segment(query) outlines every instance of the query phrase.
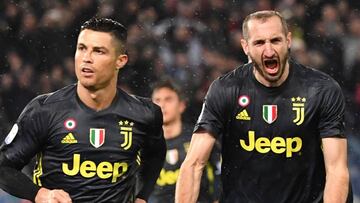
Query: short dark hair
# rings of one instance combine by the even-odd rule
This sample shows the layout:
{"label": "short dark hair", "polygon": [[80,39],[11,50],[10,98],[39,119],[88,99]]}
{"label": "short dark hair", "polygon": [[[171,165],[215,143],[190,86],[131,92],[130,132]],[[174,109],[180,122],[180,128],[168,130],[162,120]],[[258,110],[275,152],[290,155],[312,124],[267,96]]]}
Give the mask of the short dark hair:
{"label": "short dark hair", "polygon": [[158,90],[163,88],[167,88],[173,91],[178,95],[179,99],[179,100],[184,101],[185,99],[185,97],[181,88],[174,80],[168,77],[165,77],[156,82],[152,85],[153,93]]}
{"label": "short dark hair", "polygon": [[248,22],[253,19],[262,20],[266,21],[265,20],[271,17],[276,16],[281,20],[282,27],[285,34],[286,36],[288,33],[288,26],[286,21],[282,15],[279,12],[271,10],[262,10],[264,11],[259,11],[252,13],[247,16],[243,22],[242,29],[244,39],[246,40],[249,38],[248,23]]}
{"label": "short dark hair", "polygon": [[87,29],[95,31],[105,32],[110,33],[118,40],[119,40],[120,44],[121,47],[119,48],[120,52],[125,53],[126,49],[125,50],[125,46],[127,38],[127,29],[120,23],[114,20],[106,18],[98,18],[94,17],[82,24],[80,31]]}

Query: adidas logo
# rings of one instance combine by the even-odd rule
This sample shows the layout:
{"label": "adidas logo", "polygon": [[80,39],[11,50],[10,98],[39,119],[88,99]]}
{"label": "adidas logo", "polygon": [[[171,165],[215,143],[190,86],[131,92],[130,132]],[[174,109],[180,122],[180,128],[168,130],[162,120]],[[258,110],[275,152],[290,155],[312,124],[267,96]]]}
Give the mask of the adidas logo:
{"label": "adidas logo", "polygon": [[250,118],[245,108],[244,110],[243,110],[239,113],[237,114],[236,119],[239,120],[251,120],[251,116]]}
{"label": "adidas logo", "polygon": [[61,143],[66,144],[72,144],[77,143],[77,141],[73,135],[72,133],[68,133],[61,141]]}

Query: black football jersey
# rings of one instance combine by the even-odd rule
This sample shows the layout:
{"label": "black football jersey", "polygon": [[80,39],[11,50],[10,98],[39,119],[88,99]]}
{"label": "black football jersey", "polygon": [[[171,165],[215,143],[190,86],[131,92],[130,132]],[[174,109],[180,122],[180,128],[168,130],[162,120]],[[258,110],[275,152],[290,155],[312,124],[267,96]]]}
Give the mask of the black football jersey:
{"label": "black football jersey", "polygon": [[6,145],[2,150],[7,159],[20,168],[24,166],[36,154],[37,162],[33,177],[34,184],[51,189],[62,189],[69,193],[74,202],[133,202],[135,197],[135,176],[142,162],[142,151],[152,145],[154,141],[162,138],[162,114],[160,108],[147,99],[129,95],[118,88],[117,95],[109,108],[99,111],[94,111],[83,104],[78,97],[76,91],[76,85],[71,85],[53,93],[39,96],[27,105],[5,141]]}
{"label": "black football jersey", "polygon": [[325,183],[325,170],[321,143],[321,139],[327,137],[344,137],[344,114],[345,104],[343,95],[339,86],[334,80],[327,75],[316,70],[308,68],[290,60],[290,68],[289,75],[285,82],[279,87],[265,87],[255,79],[252,64],[246,64],[223,76],[213,82],[208,92],[204,102],[202,111],[194,130],[205,129],[222,141],[222,171],[223,193],[222,202],[234,203],[239,202],[255,202],[298,203],[321,202]]}
{"label": "black football jersey", "polygon": [[[186,156],[187,151],[190,144],[192,133],[192,127],[189,125],[183,125],[182,130],[180,135],[174,138],[166,140],[167,149],[166,158],[162,169],[157,180],[154,190],[149,200],[149,203],[173,203],[175,200],[175,192],[176,184],[180,170],[181,165],[184,160]],[[214,191],[214,179],[217,178],[215,172],[216,168],[220,163],[220,152],[218,148],[214,148],[211,154],[209,162],[205,170],[204,170],[200,187],[200,193],[198,199],[198,203],[208,203],[213,202],[216,197],[219,191]]]}

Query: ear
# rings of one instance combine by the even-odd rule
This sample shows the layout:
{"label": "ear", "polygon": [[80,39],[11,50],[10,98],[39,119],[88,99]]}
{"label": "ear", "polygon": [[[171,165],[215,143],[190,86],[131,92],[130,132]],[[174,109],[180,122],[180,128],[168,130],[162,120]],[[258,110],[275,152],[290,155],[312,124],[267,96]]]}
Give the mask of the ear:
{"label": "ear", "polygon": [[185,111],[186,105],[185,101],[183,100],[180,101],[179,110],[181,114]]}
{"label": "ear", "polygon": [[288,48],[291,48],[292,38],[292,33],[290,32],[289,31],[286,37],[288,44]]}
{"label": "ear", "polygon": [[128,55],[124,54],[120,54],[117,58],[116,63],[116,69],[118,70],[124,67],[125,65],[128,61]]}
{"label": "ear", "polygon": [[248,55],[248,50],[249,52],[248,47],[248,43],[245,39],[241,39],[241,43],[243,50],[246,55]]}

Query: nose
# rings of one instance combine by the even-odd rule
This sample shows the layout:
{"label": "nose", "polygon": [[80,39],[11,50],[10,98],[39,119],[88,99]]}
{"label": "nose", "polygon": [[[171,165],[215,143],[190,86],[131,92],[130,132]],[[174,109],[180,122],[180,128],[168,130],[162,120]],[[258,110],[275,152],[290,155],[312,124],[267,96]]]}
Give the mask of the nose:
{"label": "nose", "polygon": [[157,103],[162,110],[164,110],[164,106],[166,106],[164,104],[166,103],[162,101],[160,101]]}
{"label": "nose", "polygon": [[274,56],[275,52],[275,51],[271,43],[270,42],[266,42],[268,43],[265,43],[264,55],[265,57],[269,57],[270,58]]}
{"label": "nose", "polygon": [[156,98],[154,98],[152,99],[154,103],[160,107],[162,110],[163,107],[163,103],[165,103],[161,101],[163,100]]}
{"label": "nose", "polygon": [[85,51],[87,52],[84,52],[83,56],[82,60],[83,58],[83,62],[90,63],[92,63],[93,62],[91,52],[89,51]]}

